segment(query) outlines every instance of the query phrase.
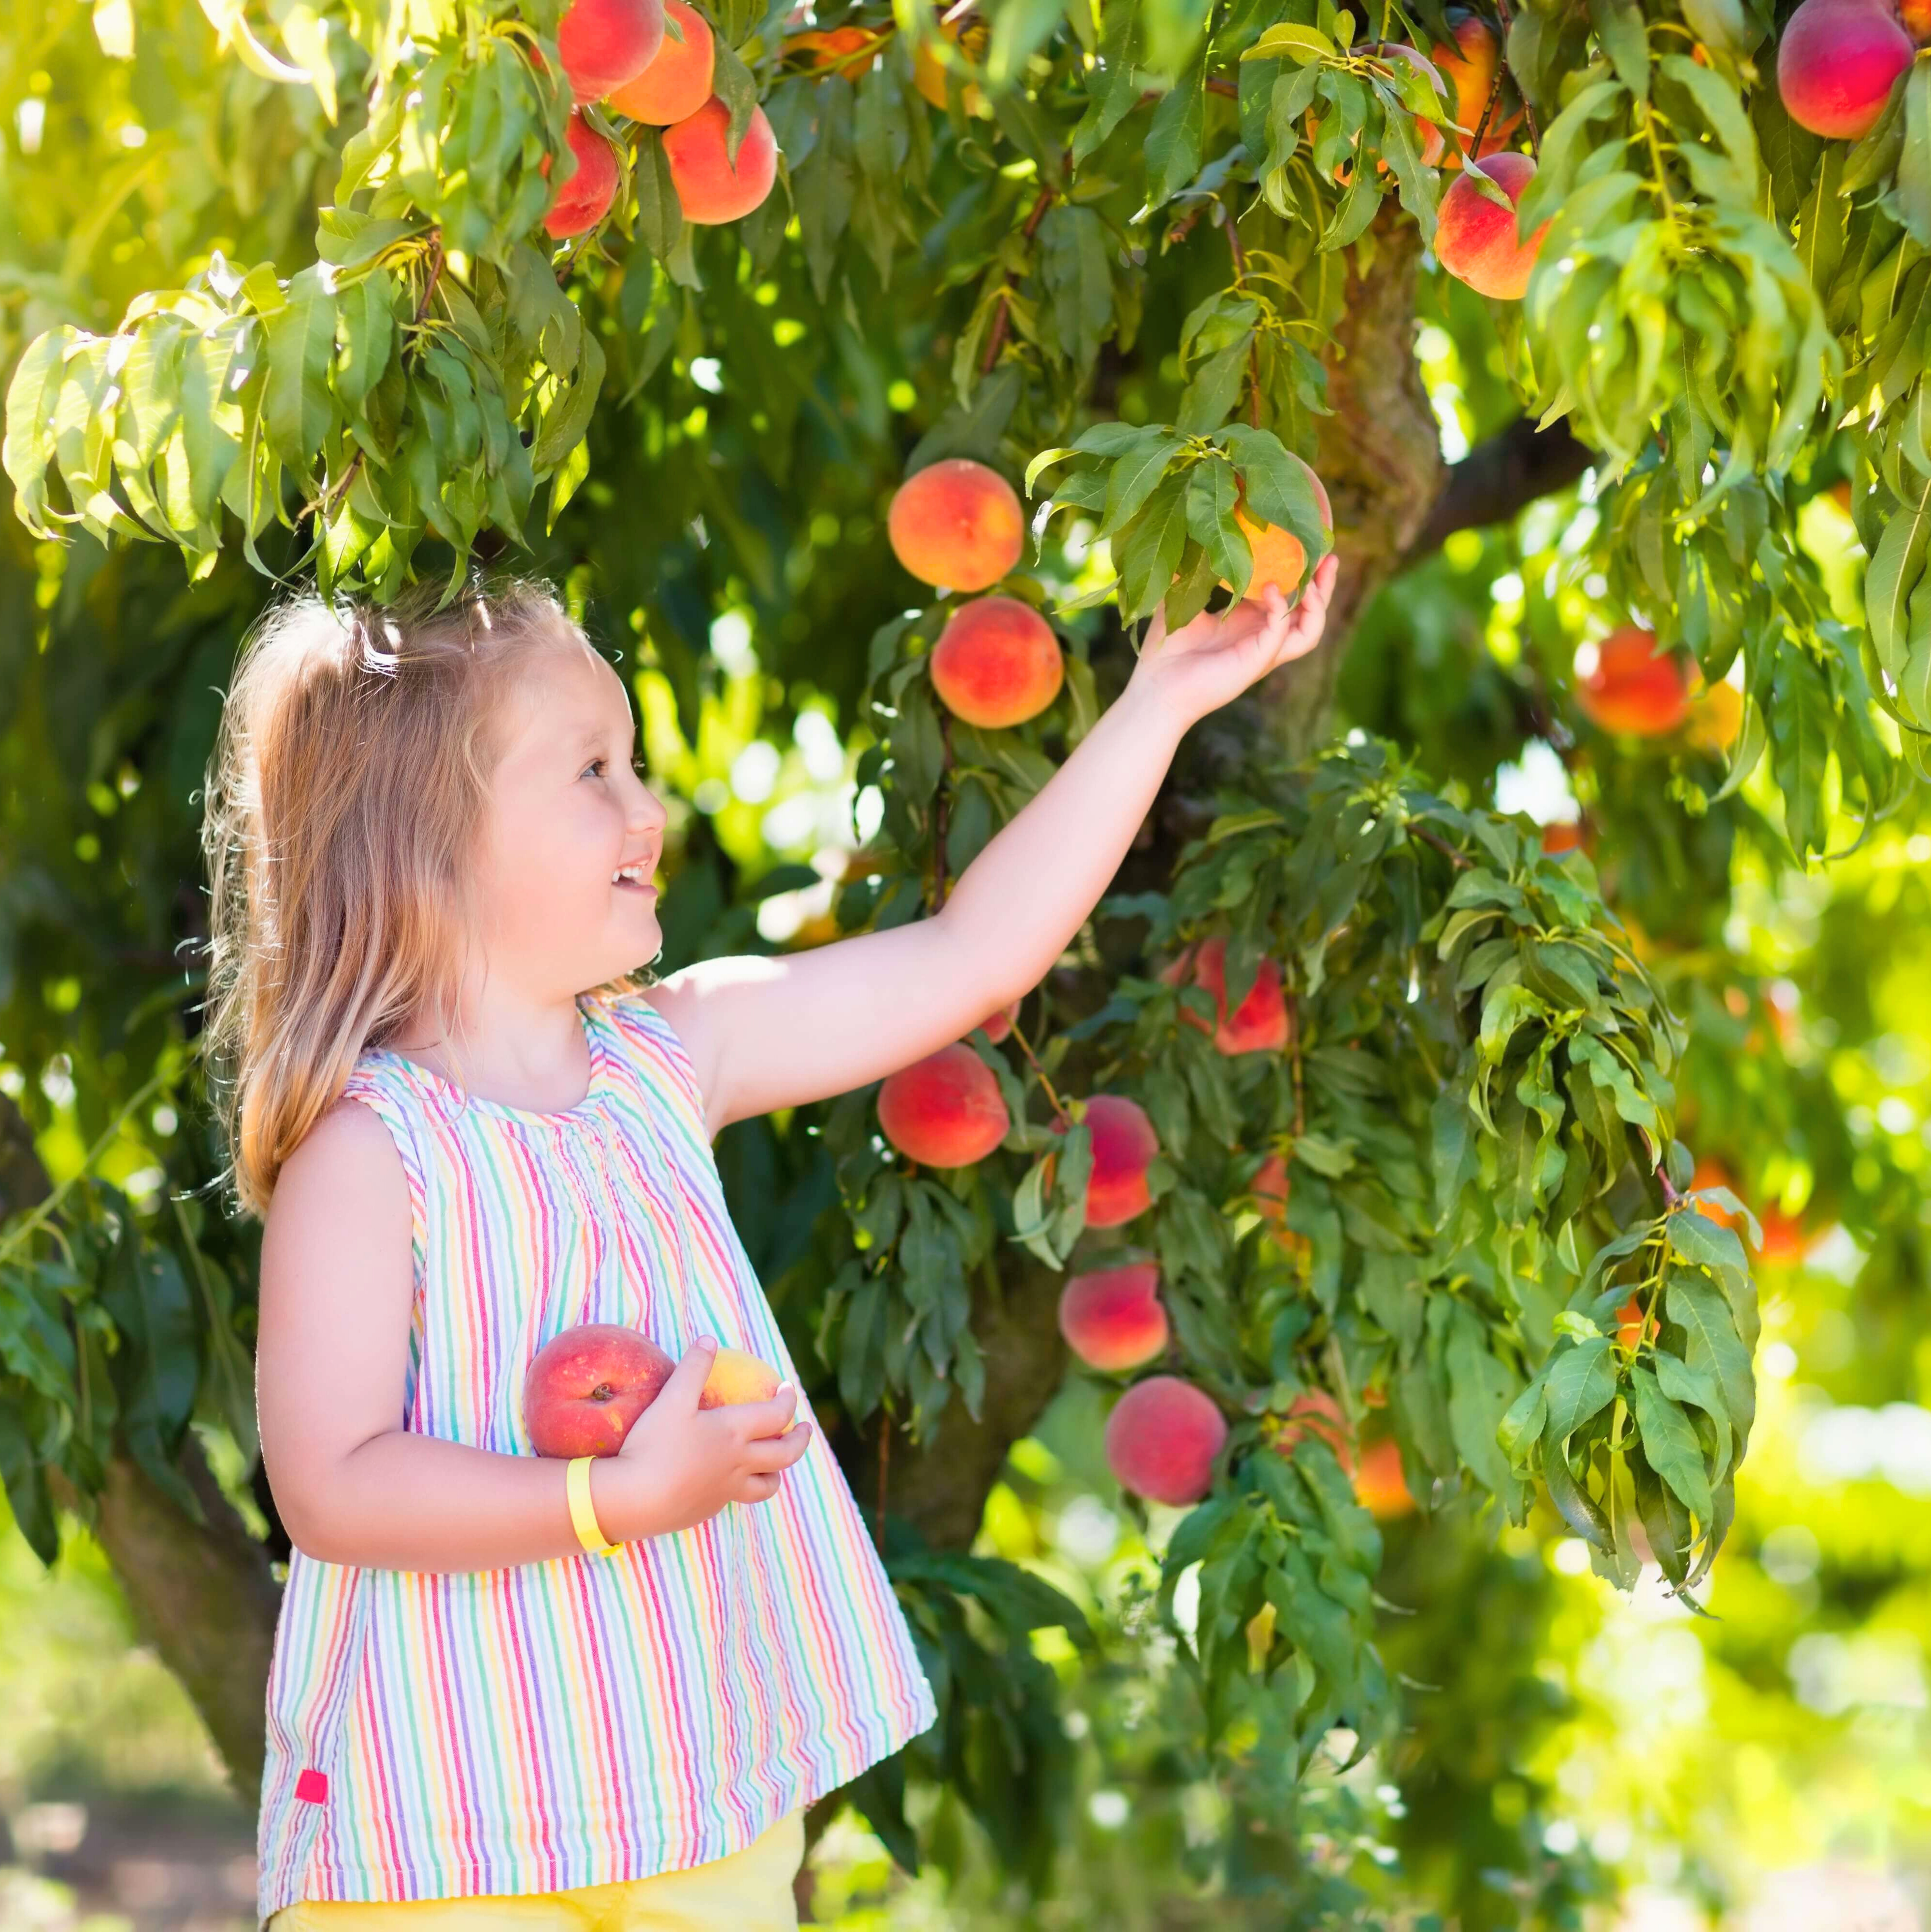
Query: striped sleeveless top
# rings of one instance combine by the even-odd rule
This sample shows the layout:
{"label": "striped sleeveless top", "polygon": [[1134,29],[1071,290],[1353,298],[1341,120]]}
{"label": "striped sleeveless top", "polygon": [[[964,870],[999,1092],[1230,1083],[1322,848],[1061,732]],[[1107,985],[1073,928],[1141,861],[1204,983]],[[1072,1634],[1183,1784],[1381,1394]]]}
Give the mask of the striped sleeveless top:
{"label": "striped sleeveless top", "polygon": [[[443,1574],[338,1566],[293,1552],[272,1652],[258,1836],[259,1920],[295,1900],[401,1900],[547,1892],[650,1876],[725,1856],[929,1727],[936,1710],[912,1641],[842,1474],[819,1430],[772,1499],[599,1556],[584,1553],[487,1571]],[[344,1090],[385,1121],[400,1151],[413,1205],[414,1284],[403,1427],[503,1454],[533,1454],[520,1408],[527,1362],[559,1330],[584,1322],[629,1324],[679,1357],[700,1332],[748,1349],[797,1379],[773,1317],[727,1213],[692,1067],[672,1028],[640,994],[604,992],[579,998],[593,1070],[586,1099],[569,1112],[542,1115],[478,1100],[389,1050],[365,1049]]]}

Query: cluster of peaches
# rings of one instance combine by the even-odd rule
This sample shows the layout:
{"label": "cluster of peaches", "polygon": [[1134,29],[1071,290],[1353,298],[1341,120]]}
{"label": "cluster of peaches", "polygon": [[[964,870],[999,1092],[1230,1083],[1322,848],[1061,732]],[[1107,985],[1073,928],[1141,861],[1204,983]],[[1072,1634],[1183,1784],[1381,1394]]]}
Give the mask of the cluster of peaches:
{"label": "cluster of peaches", "polygon": [[[603,220],[615,196],[619,176],[617,159],[608,142],[585,122],[578,108],[599,100],[614,113],[662,129],[665,154],[685,220],[711,226],[737,220],[760,206],[775,184],[777,152],[773,130],[761,109],[755,107],[733,161],[728,150],[729,110],[713,91],[716,50],[712,28],[686,0],[573,0],[558,26],[558,51],[575,101],[567,131],[577,170],[557,192],[544,224],[552,238],[566,239],[585,233]],[[677,29],[676,37],[666,32],[666,15]]]}
{"label": "cluster of peaches", "polygon": [[[1104,1442],[1110,1470],[1125,1489],[1149,1500],[1181,1507],[1204,1496],[1229,1430],[1220,1406],[1203,1390],[1179,1376],[1161,1372],[1135,1382],[1122,1394],[1108,1420]],[[987,1156],[1005,1140],[1012,1123],[997,1078],[969,1043],[956,1042],[887,1078],[877,1100],[880,1126],[887,1142],[909,1160],[942,1169],[966,1166]],[[1060,1295],[1059,1325],[1072,1352],[1088,1366],[1107,1373],[1146,1367],[1167,1352],[1171,1334],[1155,1262],[1131,1257],[1072,1276]],[[1286,1050],[1290,1028],[1278,964],[1263,958],[1248,995],[1230,1012],[1226,991],[1226,939],[1217,937],[1187,947],[1161,974],[1168,984],[1197,986],[1214,1002],[1212,1024],[1183,1004],[1182,1016],[1227,1055]],[[1135,1100],[1104,1093],[1086,1101],[1082,1115],[1091,1136],[1092,1162],[1086,1199],[1086,1226],[1099,1230],[1125,1227],[1152,1206],[1149,1171],[1160,1147],[1152,1121]],[[1410,1507],[1392,1443],[1369,1451],[1354,1474],[1362,1499],[1385,1514]],[[1318,1394],[1298,1400],[1275,1437],[1284,1451],[1318,1418],[1320,1433],[1353,1468],[1352,1446],[1332,1399]],[[1291,1250],[1301,1242],[1286,1226],[1289,1178],[1282,1156],[1271,1153],[1254,1177],[1249,1190],[1274,1238]],[[993,1015],[981,1029],[996,1043],[1011,1031],[1017,1003]]]}

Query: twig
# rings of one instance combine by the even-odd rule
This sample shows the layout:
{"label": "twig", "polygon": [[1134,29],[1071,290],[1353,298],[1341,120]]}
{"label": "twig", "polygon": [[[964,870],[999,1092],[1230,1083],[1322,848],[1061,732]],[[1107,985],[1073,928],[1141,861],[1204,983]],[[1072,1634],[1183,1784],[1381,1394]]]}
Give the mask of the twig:
{"label": "twig", "polygon": [[1509,0],[1497,0],[1498,16],[1503,31],[1503,58],[1498,64],[1498,72],[1508,70],[1517,80],[1518,90],[1521,99],[1524,116],[1528,127],[1533,154],[1539,161],[1539,134],[1533,111],[1525,88],[1509,68],[1506,57],[1506,42],[1512,23]]}
{"label": "twig", "polygon": [[[1221,202],[1215,202],[1228,240],[1236,288],[1245,282],[1245,255],[1237,235],[1237,218],[1233,210]],[[1258,358],[1258,332],[1250,342],[1248,363],[1249,416],[1252,428],[1260,428],[1260,382]]]}
{"label": "twig", "polygon": [[1409,833],[1441,852],[1458,870],[1470,868],[1473,862],[1467,855],[1452,846],[1430,827],[1410,820],[1404,827]]}
{"label": "twig", "polygon": [[949,891],[946,844],[949,797],[946,782],[953,764],[950,734],[950,713],[941,711],[940,719],[942,755],[939,784],[933,812],[934,860],[933,913],[942,910]]}
{"label": "twig", "polygon": [[[1001,288],[998,304],[979,370],[982,376],[990,373],[996,363],[1005,338],[1009,310],[1010,283]],[[1023,239],[1030,243],[1056,196],[1053,188],[1044,185],[1021,233]]]}
{"label": "twig", "polygon": [[1239,88],[1236,83],[1224,80],[1209,78],[1204,84],[1206,91],[1225,98],[1238,99]]}
{"label": "twig", "polygon": [[1071,1118],[1065,1104],[1056,1091],[1016,1019],[1011,1023],[1011,1033],[1039,1080],[1054,1110],[1057,1122],[1063,1129],[1070,1124]]}
{"label": "twig", "polygon": [[1505,68],[1499,62],[1497,70],[1491,81],[1491,88],[1465,157],[1468,164],[1473,165],[1478,163],[1481,154],[1482,141],[1499,99]]}

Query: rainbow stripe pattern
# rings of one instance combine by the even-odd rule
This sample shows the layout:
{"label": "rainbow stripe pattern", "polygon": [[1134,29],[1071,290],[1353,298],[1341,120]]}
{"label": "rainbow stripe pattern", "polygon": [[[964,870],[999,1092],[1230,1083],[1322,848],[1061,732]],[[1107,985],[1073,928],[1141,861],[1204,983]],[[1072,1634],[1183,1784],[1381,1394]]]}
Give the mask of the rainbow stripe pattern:
{"label": "rainbow stripe pattern", "polygon": [[[349,1568],[293,1552],[271,1663],[258,1840],[259,1918],[295,1900],[397,1900],[548,1892],[647,1876],[723,1857],[930,1726],[936,1709],[911,1638],[843,1475],[818,1430],[773,1498],[599,1557],[585,1553],[487,1571],[446,1574]],[[532,1454],[520,1407],[527,1361],[559,1330],[587,1322],[637,1326],[675,1356],[704,1331],[796,1372],[726,1208],[692,1066],[673,1029],[638,991],[580,998],[593,1071],[584,1101],[566,1113],[542,1115],[480,1100],[387,1049],[365,1049],[344,1090],[383,1119],[399,1148],[412,1198],[415,1286],[403,1426],[503,1454]]]}

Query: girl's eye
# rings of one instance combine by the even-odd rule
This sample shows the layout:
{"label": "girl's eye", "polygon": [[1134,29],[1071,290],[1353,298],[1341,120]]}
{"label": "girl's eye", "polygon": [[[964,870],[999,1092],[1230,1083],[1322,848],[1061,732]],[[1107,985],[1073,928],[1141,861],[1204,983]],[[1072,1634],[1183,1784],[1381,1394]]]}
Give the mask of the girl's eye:
{"label": "girl's eye", "polygon": [[605,769],[607,761],[601,758],[592,761],[584,769],[584,772],[581,776],[595,774],[600,776]]}

